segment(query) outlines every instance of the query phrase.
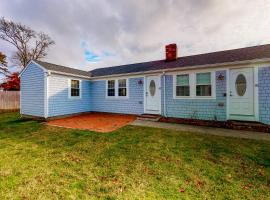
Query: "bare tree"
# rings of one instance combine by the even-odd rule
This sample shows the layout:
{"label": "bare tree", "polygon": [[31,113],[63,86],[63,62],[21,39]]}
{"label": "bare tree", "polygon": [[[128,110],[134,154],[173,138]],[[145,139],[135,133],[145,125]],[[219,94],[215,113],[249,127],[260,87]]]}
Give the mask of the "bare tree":
{"label": "bare tree", "polygon": [[44,58],[47,54],[48,47],[54,44],[54,41],[46,34],[42,32],[38,33],[30,28],[22,24],[7,20],[5,18],[1,18],[0,21],[0,39],[1,39],[11,44],[15,47],[17,51],[15,53],[13,57],[21,67],[25,67],[28,62],[33,59],[39,59]]}
{"label": "bare tree", "polygon": [[0,74],[5,74],[8,70],[7,66],[6,55],[4,55],[4,54],[0,52]]}

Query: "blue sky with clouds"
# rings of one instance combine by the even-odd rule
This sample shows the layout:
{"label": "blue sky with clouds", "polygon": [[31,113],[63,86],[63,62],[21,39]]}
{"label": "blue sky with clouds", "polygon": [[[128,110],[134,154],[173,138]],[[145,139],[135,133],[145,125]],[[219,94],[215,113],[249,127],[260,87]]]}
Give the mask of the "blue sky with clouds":
{"label": "blue sky with clouds", "polygon": [[[160,59],[164,59],[164,46],[169,43],[177,43],[179,47],[178,55],[182,56],[261,44],[270,43],[270,5],[268,0],[258,0],[254,1],[240,0],[130,0],[79,0],[75,1],[65,0],[29,0],[25,1],[19,0],[1,0],[0,9],[0,16],[22,23],[36,30],[46,32],[57,42],[49,51],[46,61],[87,70],[103,67],[138,62]],[[0,50],[9,56],[14,49],[4,42],[0,41]]]}

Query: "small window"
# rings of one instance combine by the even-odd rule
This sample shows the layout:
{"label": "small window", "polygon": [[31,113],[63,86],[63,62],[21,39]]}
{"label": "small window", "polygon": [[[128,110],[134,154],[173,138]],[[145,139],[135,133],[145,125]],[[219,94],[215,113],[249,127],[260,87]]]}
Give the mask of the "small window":
{"label": "small window", "polygon": [[176,96],[190,96],[190,91],[189,78],[189,74],[184,74],[186,75],[177,75],[176,78]]}
{"label": "small window", "polygon": [[239,74],[236,79],[235,86],[238,96],[244,96],[244,95],[246,92],[247,86],[247,82],[245,76],[243,74]]}
{"label": "small window", "polygon": [[150,85],[149,83],[149,87],[150,95],[153,97],[155,95],[156,89],[156,85],[154,80],[151,80]]}
{"label": "small window", "polygon": [[126,79],[121,79],[119,80],[118,81],[118,96],[125,96],[123,97],[127,96],[127,89],[126,84],[127,86],[126,81]]}
{"label": "small window", "polygon": [[79,97],[80,95],[80,81],[78,80],[71,80],[71,94],[70,92],[71,96],[72,97]]}
{"label": "small window", "polygon": [[196,76],[196,96],[212,96],[212,92],[211,77],[211,73],[209,72],[207,73],[197,73]]}
{"label": "small window", "polygon": [[107,85],[108,83],[107,96],[112,96],[110,97],[115,96],[115,80],[108,80]]}

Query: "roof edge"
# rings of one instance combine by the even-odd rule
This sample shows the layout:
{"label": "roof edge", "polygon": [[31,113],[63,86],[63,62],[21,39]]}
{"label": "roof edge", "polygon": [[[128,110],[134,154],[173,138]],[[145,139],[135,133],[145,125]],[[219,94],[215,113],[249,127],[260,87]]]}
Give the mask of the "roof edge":
{"label": "roof edge", "polygon": [[164,72],[182,71],[187,70],[203,69],[208,68],[213,68],[222,67],[220,66],[228,67],[234,65],[250,64],[257,63],[270,62],[270,58],[265,58],[261,59],[256,59],[240,61],[233,62],[217,63],[213,64],[199,65],[183,67],[178,67],[167,69],[153,70],[145,71],[130,73],[115,74],[111,75],[102,76],[90,77],[90,80],[94,80],[106,78],[124,76],[130,76],[135,75],[148,74]]}
{"label": "roof edge", "polygon": [[51,70],[49,70],[47,71],[55,74],[57,74],[69,76],[73,76],[82,78],[89,79],[90,81],[91,77],[92,76],[86,76],[74,74],[63,72]]}
{"label": "roof edge", "polygon": [[30,65],[32,63],[33,63],[40,68],[45,72],[47,72],[47,68],[46,70],[44,67],[33,60],[30,60],[24,68],[23,68],[18,77],[20,78],[22,75]]}

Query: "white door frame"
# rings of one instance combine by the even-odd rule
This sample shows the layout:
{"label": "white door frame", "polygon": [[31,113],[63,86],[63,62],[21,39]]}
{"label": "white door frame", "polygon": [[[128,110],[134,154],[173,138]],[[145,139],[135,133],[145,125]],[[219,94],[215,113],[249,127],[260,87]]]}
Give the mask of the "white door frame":
{"label": "white door frame", "polygon": [[[144,96],[144,113],[155,114],[160,114],[161,116],[162,110],[161,112],[162,98],[162,91],[163,89],[161,79],[161,75],[159,74],[157,75],[150,75],[144,76],[144,92],[143,90]],[[150,76],[155,76],[159,78],[160,86],[160,96],[159,107],[159,111],[156,113],[149,113],[146,108],[146,99],[147,83],[147,77],[149,77]]]}
{"label": "white door frame", "polygon": [[[254,68],[254,66],[250,68],[253,68],[254,78],[254,88],[253,86],[254,92],[254,116],[252,117],[243,117],[243,121],[259,121],[259,99],[258,80],[258,68],[256,65]],[[244,67],[236,67],[234,68],[230,68],[226,70],[226,102],[227,106],[226,111],[226,119],[229,120],[233,120],[235,119],[231,116],[230,115],[230,95],[230,71],[236,69],[241,69]],[[251,67],[246,67],[249,68]]]}

